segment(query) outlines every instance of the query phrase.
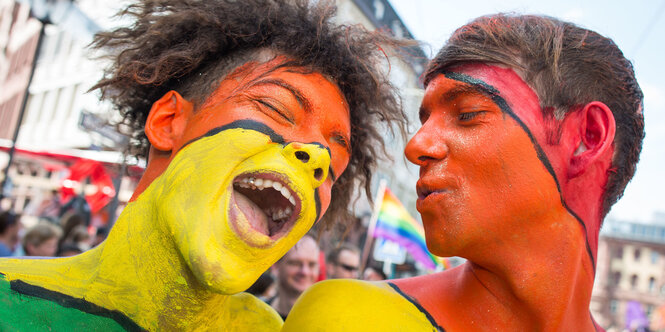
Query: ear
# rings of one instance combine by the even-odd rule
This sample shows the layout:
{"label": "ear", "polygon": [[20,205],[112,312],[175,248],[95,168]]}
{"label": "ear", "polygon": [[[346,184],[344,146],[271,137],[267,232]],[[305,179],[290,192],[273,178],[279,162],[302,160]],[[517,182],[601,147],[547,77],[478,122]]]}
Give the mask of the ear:
{"label": "ear", "polygon": [[581,175],[591,165],[602,158],[606,158],[607,154],[612,151],[616,127],[614,116],[608,106],[601,102],[595,101],[585,105],[581,111],[579,127],[579,131],[578,144],[571,159],[568,172],[568,177],[571,178]]}
{"label": "ear", "polygon": [[147,119],[144,130],[146,135],[152,146],[161,151],[171,151],[174,147],[174,143],[177,138],[181,136],[184,130],[187,118],[193,107],[192,103],[183,98],[180,94],[172,90],[167,93],[153,104]]}

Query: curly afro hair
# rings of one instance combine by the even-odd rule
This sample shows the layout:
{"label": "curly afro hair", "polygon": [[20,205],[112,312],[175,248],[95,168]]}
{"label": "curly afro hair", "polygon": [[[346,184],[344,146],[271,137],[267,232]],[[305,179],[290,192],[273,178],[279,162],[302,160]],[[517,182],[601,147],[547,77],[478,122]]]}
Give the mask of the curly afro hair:
{"label": "curly afro hair", "polygon": [[339,86],[350,108],[351,132],[351,158],[347,169],[337,180],[332,190],[331,204],[325,219],[350,220],[347,209],[356,186],[364,187],[367,195],[371,200],[370,189],[371,177],[379,158],[386,155],[382,133],[397,128],[404,138],[407,120],[399,98],[382,67],[386,68],[387,60],[385,50],[398,50],[410,42],[397,40],[382,32],[370,32],[358,25],[339,25],[332,22],[336,9],[329,1],[319,1],[313,5],[303,0],[144,0],[127,7],[119,15],[132,17],[135,22],[130,26],[98,34],[93,43],[93,48],[107,50],[112,63],[101,80],[92,88],[101,90],[103,99],[109,99],[121,113],[123,120],[119,125],[133,139],[128,152],[136,156],[146,156],[150,146],[143,130],[152,103],[172,89],[201,106],[228,73],[242,64],[259,59],[264,50],[291,58],[293,66],[324,74]]}

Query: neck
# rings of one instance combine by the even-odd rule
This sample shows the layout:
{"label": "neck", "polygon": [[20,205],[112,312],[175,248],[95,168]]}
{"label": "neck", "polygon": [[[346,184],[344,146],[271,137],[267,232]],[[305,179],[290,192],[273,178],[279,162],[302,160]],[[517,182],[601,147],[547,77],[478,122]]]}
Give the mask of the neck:
{"label": "neck", "polygon": [[155,216],[152,202],[145,202],[142,197],[127,206],[113,228],[106,241],[95,248],[80,255],[68,258],[45,260],[12,260],[8,262],[0,262],[0,271],[6,274],[9,279],[21,279],[29,283],[89,301],[110,310],[118,310],[148,330],[173,329],[177,330],[190,329],[196,326],[209,326],[223,314],[223,308],[228,296],[215,293],[203,287],[195,278],[176,249],[171,237]]}
{"label": "neck", "polygon": [[108,279],[116,281],[107,291],[97,293],[99,301],[108,301],[105,297],[113,296],[118,298],[108,302],[118,303],[120,310],[148,329],[188,329],[186,324],[196,324],[188,327],[209,325],[197,325],[209,320],[213,321],[221,315],[222,308],[228,296],[215,293],[203,287],[193,275],[177,250],[167,230],[154,219],[150,222],[131,222],[138,220],[148,221],[149,218],[155,218],[156,214],[152,209],[152,204],[142,204],[140,200],[129,205],[124,213],[105,242],[99,262],[98,273],[99,277],[93,281],[90,288],[103,290]]}
{"label": "neck", "polygon": [[131,203],[136,200],[150,185],[157,178],[167,169],[171,161],[171,152],[167,152],[158,150],[153,147],[150,147],[149,154],[149,161],[143,174],[136,187],[130,200]]}
{"label": "neck", "polygon": [[570,210],[574,212],[585,225],[587,237],[594,262],[597,260],[597,252],[599,231],[604,217],[601,208],[605,190],[606,183],[598,184],[590,180],[600,178],[605,178],[610,165],[606,163],[599,162],[592,165],[586,170],[585,175],[570,179],[566,179],[562,184],[563,197]]}
{"label": "neck", "polygon": [[[462,301],[469,300],[487,307],[488,312],[493,312],[498,324],[491,326],[510,326],[509,330],[578,330],[582,327],[593,327],[589,312],[589,306],[594,277],[593,266],[588,254],[583,232],[576,230],[581,227],[569,213],[562,213],[554,219],[540,218],[527,226],[524,232],[511,240],[512,244],[508,247],[504,243],[494,248],[487,248],[492,255],[470,260],[462,270],[460,277],[462,284],[460,296]],[[464,294],[478,294],[483,300],[479,302]]]}
{"label": "neck", "polygon": [[418,300],[433,316],[440,325],[449,330],[473,330],[481,326],[496,327],[500,330],[519,331],[525,330],[554,331],[562,330],[595,331],[589,311],[589,306],[594,277],[593,266],[587,251],[583,232],[578,222],[564,208],[549,216],[539,216],[524,222],[524,227],[507,241],[492,238],[473,249],[465,250],[468,262],[454,269],[426,276],[394,281],[401,289]]}
{"label": "neck", "polygon": [[272,305],[274,309],[282,315],[287,315],[290,311],[296,301],[302,293],[300,292],[285,289],[280,287],[278,290],[275,300]]}

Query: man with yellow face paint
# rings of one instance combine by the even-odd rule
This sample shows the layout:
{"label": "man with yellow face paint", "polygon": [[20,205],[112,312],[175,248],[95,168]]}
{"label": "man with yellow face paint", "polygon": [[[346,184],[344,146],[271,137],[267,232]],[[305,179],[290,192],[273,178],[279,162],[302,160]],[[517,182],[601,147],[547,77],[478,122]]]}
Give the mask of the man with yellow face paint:
{"label": "man with yellow face paint", "polygon": [[134,150],[148,155],[148,165],[131,200],[102,244],[86,253],[69,258],[34,260],[20,259],[0,260],[0,330],[205,330],[209,329],[249,331],[278,330],[283,322],[274,310],[249,294],[241,293],[297,242],[326,211],[344,212],[356,184],[368,185],[382,143],[379,120],[400,125],[405,119],[385,74],[378,69],[384,57],[379,45],[400,46],[391,38],[353,26],[336,26],[330,22],[335,8],[325,1],[313,6],[304,1],[280,0],[208,1],[155,0],[136,3],[123,12],[136,20],[132,26],[97,35],[95,46],[115,53],[114,62],[96,88],[121,111],[134,139]]}
{"label": "man with yellow face paint", "polygon": [[600,331],[589,310],[597,257],[598,235],[602,221],[634,173],[644,135],[643,96],[630,63],[611,40],[595,32],[550,17],[501,14],[478,18],[457,30],[427,68],[424,78],[426,89],[419,113],[422,126],[405,148],[407,159],[420,167],[416,206],[422,217],[428,247],[435,256],[462,256],[468,261],[459,267],[430,275],[378,283],[354,281],[325,281],[310,288],[296,303],[284,325],[284,331],[369,331]]}

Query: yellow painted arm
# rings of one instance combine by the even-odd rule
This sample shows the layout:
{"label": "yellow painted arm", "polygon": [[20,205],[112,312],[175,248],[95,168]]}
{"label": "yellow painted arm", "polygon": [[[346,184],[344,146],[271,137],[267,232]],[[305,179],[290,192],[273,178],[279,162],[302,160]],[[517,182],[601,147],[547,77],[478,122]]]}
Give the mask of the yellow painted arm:
{"label": "yellow painted arm", "polygon": [[282,319],[275,310],[265,303],[251,294],[245,293],[240,293],[230,297],[227,303],[226,312],[227,317],[223,321],[230,323],[224,327],[224,331],[279,331],[283,323]]}
{"label": "yellow painted arm", "polygon": [[378,283],[373,283],[356,280],[342,279],[321,282],[308,289],[295,304],[284,325],[283,331],[432,331],[436,331],[423,312],[384,282]]}

